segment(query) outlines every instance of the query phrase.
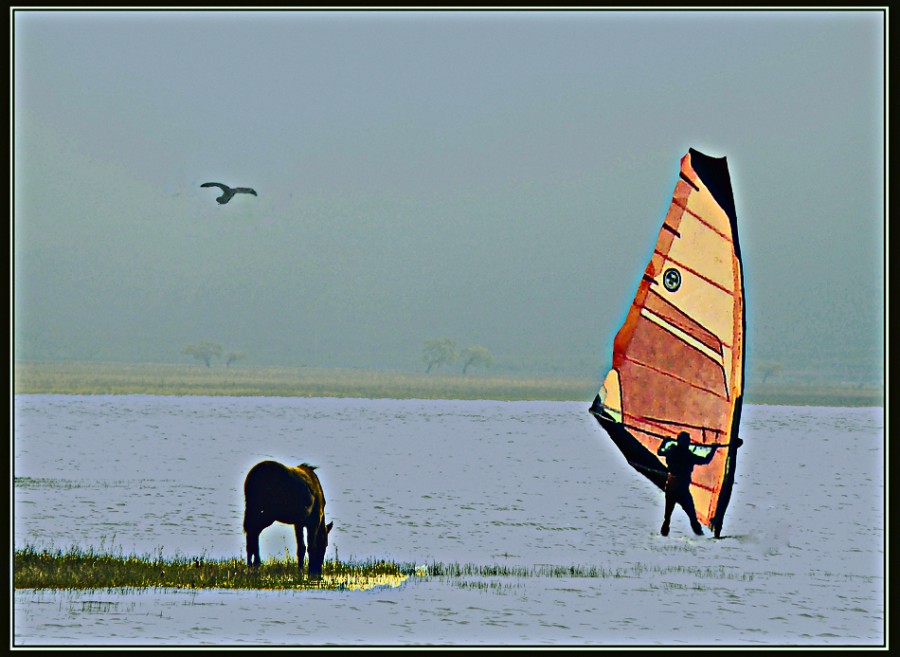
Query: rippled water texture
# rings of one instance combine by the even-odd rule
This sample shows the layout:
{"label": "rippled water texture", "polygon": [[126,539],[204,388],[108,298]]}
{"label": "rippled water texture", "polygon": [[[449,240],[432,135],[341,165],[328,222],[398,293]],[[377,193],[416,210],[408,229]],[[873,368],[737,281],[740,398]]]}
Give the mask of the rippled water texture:
{"label": "rippled water texture", "polygon": [[[524,402],[30,395],[15,397],[14,474],[14,546],[98,548],[137,554],[243,556],[242,480],[251,465],[265,459],[316,464],[327,498],[326,516],[335,523],[327,558],[388,559],[400,562],[594,566],[595,577],[411,577],[399,587],[360,592],[160,591],[15,591],[14,640],[16,645],[390,644],[527,645],[882,645],[885,640],[884,409],[750,406],[745,408],[736,481],[721,540],[694,536],[683,513],[676,509],[669,538],[658,536],[663,510],[663,494],[629,467],[581,402]],[[276,524],[261,535],[262,558],[296,552],[293,529]]]}

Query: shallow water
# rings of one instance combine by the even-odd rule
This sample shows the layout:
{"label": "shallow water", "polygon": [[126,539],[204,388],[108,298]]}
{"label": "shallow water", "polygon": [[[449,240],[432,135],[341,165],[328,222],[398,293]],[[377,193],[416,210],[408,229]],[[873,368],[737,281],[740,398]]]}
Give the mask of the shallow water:
{"label": "shallow water", "polygon": [[[596,566],[597,577],[412,577],[399,588],[357,592],[163,591],[15,591],[14,636],[16,645],[386,644],[587,645],[881,645],[885,639],[883,409],[748,406],[744,411],[736,483],[720,540],[692,535],[686,517],[677,510],[669,538],[657,535],[663,508],[662,494],[629,467],[581,402],[529,402],[27,395],[15,397],[14,475],[14,546],[99,548],[122,553],[232,557],[243,555],[241,482],[252,464],[265,459],[316,464],[327,498],[326,516],[335,523],[327,558],[356,559],[382,558],[407,563],[543,564]],[[263,558],[296,552],[292,528],[277,524],[262,533]]]}

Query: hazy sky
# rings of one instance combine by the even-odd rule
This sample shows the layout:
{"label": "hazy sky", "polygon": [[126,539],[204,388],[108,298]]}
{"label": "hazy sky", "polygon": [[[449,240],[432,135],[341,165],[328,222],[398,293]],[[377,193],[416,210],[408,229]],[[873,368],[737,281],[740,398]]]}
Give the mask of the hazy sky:
{"label": "hazy sky", "polygon": [[[853,353],[881,363],[885,320],[885,17],[882,11],[786,12],[177,12],[18,11],[14,12],[14,236],[16,357],[187,362],[181,347],[206,338],[247,354],[244,363],[402,365],[418,363],[425,340],[443,337],[487,347],[497,357],[606,369],[613,339],[637,288],[674,188],[680,159],[690,147],[729,160],[743,251],[748,311],[748,357],[815,364]],[[253,187],[259,192],[219,207],[206,181]]]}

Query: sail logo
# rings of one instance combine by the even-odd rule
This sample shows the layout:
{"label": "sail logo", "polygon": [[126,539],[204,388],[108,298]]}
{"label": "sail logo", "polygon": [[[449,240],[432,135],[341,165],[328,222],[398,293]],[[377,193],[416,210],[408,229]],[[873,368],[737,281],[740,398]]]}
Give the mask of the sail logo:
{"label": "sail logo", "polygon": [[673,268],[668,268],[663,275],[663,283],[666,289],[670,292],[675,292],[680,288],[682,279],[679,271]]}

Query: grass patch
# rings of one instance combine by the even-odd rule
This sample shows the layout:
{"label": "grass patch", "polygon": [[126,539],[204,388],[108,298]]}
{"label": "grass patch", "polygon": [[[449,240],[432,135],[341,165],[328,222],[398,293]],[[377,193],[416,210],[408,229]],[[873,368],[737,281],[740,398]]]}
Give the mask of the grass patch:
{"label": "grass patch", "polygon": [[[14,589],[86,590],[171,588],[178,589],[329,590],[364,590],[384,586],[397,587],[409,578],[443,580],[462,588],[499,592],[519,586],[513,580],[535,578],[613,579],[630,578],[665,584],[665,578],[673,577],[691,580],[724,580],[752,582],[757,578],[792,577],[789,573],[757,573],[721,567],[646,565],[639,563],[618,567],[542,564],[518,565],[442,563],[436,562],[426,565],[402,564],[381,560],[343,562],[336,560],[324,562],[322,580],[312,580],[299,573],[296,560],[288,555],[281,559],[265,560],[258,569],[250,569],[242,558],[211,560],[200,557],[125,556],[74,547],[64,550],[42,549],[29,545],[14,552]],[[672,584],[683,587],[697,584]]]}
{"label": "grass patch", "polygon": [[[14,366],[14,389],[16,394],[53,394],[108,395],[131,394],[170,395],[368,398],[373,399],[443,399],[512,401],[517,400],[580,401],[590,404],[597,392],[600,380],[573,376],[552,376],[498,375],[481,372],[466,375],[455,374],[337,368],[240,366],[207,368],[197,364],[59,363],[16,362]],[[884,406],[884,386],[773,384],[748,384],[744,401],[749,404],[810,406]]]}
{"label": "grass patch", "polygon": [[208,560],[202,557],[179,557],[166,559],[150,555],[126,556],[95,552],[92,547],[85,550],[73,547],[65,551],[40,549],[28,545],[14,553],[14,589],[109,589],[113,588],[270,589],[362,590],[380,586],[399,586],[410,575],[397,564],[383,561],[357,562],[325,561],[322,580],[314,580],[300,574],[295,558],[265,560],[258,569],[250,569],[242,559]]}
{"label": "grass patch", "polygon": [[[683,566],[679,565],[667,566],[655,565],[649,566],[639,563],[621,567],[606,567],[594,565],[563,565],[545,564],[523,565],[489,565],[450,563],[433,563],[428,568],[428,574],[434,577],[453,578],[480,577],[547,578],[584,578],[607,579],[630,578],[655,578],[668,575],[677,575],[708,579],[752,581],[757,574],[751,572],[731,570],[721,566],[715,567]],[[763,575],[782,575],[778,573],[764,573]]]}

